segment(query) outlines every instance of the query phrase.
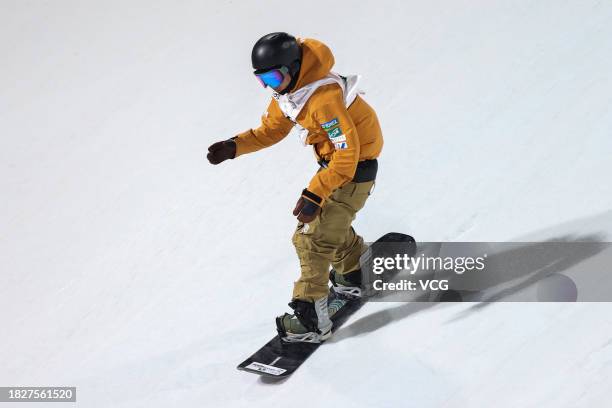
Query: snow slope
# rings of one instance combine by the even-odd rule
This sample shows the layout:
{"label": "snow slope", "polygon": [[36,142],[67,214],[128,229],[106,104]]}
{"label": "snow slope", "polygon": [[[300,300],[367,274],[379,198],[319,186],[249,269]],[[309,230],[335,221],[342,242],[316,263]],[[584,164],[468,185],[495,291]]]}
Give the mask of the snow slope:
{"label": "snow slope", "polygon": [[391,230],[409,232],[422,241],[556,239],[567,235],[611,237],[612,231],[612,78],[612,3],[598,0],[532,1],[473,0],[393,1],[373,3],[314,1],[306,3],[213,1],[35,1],[3,0],[0,4],[0,168],[0,322],[0,385],[77,385],[79,407],[235,406],[474,407],[604,407],[612,374],[612,308],[604,303],[552,304],[499,303],[477,310],[464,303],[451,305],[383,303],[367,305],[289,380],[275,385],[235,370],[234,366],[273,335],[273,316],[285,311],[297,265],[290,239],[296,221],[290,212],[299,193],[316,169],[311,152],[292,137],[263,152],[214,167],[203,159],[207,145],[257,124],[269,96],[250,75],[250,47],[259,36],[279,29],[325,41],[336,54],[336,71],[363,73],[367,99],[377,110],[386,136],[376,191],[354,225],[369,240]]}

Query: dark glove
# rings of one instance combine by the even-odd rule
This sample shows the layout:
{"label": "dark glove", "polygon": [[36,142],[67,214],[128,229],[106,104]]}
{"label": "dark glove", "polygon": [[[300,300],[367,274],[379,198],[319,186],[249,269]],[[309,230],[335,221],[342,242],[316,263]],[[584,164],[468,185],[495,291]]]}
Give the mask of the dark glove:
{"label": "dark glove", "polygon": [[226,160],[235,158],[236,152],[236,142],[231,139],[223,141],[217,142],[209,146],[208,151],[207,158],[211,164],[216,165]]}
{"label": "dark glove", "polygon": [[321,211],[321,207],[320,205],[323,201],[320,197],[304,188],[301,198],[299,198],[293,211],[293,215],[297,217],[299,221],[305,223],[309,223],[315,219],[319,215]]}

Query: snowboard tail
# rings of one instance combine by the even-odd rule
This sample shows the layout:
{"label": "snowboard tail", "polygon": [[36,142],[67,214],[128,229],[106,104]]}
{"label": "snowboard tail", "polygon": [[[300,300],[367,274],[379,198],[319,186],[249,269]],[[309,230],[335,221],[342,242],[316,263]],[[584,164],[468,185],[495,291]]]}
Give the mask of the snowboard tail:
{"label": "snowboard tail", "polygon": [[[282,341],[278,334],[251,356],[238,365],[237,369],[264,376],[281,379],[289,376],[298,369],[301,365],[322,343],[303,343],[299,342],[289,343]],[[328,307],[333,325],[333,332],[340,327],[358,310],[367,302],[368,297],[358,298],[348,298],[338,294],[330,289],[328,300]],[[398,233],[388,233],[375,241],[366,253],[362,264],[366,264],[377,256],[386,256],[384,243],[402,244],[402,249],[412,257],[417,249],[414,239],[409,235]],[[384,277],[385,281],[392,279],[394,273]]]}

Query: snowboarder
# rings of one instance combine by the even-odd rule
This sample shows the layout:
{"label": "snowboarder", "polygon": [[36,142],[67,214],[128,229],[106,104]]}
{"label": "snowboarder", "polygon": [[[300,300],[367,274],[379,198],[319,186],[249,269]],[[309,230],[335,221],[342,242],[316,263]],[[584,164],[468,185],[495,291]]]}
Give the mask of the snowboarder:
{"label": "snowboarder", "polygon": [[359,258],[366,249],[363,239],[357,235],[351,225],[357,212],[363,207],[373,188],[378,166],[377,160],[383,145],[382,134],[376,113],[360,95],[358,76],[343,76],[331,71],[335,61],[331,51],[326,45],[316,39],[298,39],[286,33],[278,32],[262,36],[253,47],[251,57],[255,75],[262,85],[273,89],[272,98],[258,128],[245,131],[230,139],[214,143],[208,149],[207,159],[215,165],[227,160],[268,147],[282,140],[295,126],[303,145],[312,145],[320,168],[300,195],[293,212],[299,221],[292,240],[300,262],[301,274],[294,284],[290,306],[295,313],[276,317],[277,330],[284,341],[318,343],[330,337],[332,325],[327,308],[330,278],[334,290],[347,296],[360,297],[361,274]]}

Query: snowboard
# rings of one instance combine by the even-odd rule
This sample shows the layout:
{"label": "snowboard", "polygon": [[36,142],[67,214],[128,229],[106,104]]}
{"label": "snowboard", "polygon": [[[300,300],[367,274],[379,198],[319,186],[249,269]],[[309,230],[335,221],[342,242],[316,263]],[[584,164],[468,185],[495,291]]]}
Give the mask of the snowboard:
{"label": "snowboard", "polygon": [[[371,245],[361,259],[362,271],[362,290],[363,296],[359,298],[349,298],[336,293],[331,287],[328,299],[328,308],[333,325],[333,332],[339,328],[358,310],[370,299],[377,294],[370,285],[374,278],[371,273],[371,262],[375,257],[388,256],[393,256],[398,253],[413,256],[416,252],[416,244],[414,239],[409,235],[391,232],[381,237]],[[247,359],[237,366],[238,370],[242,370],[253,374],[280,379],[288,377],[295,372],[314,351],[324,343],[285,343],[278,334]],[[378,275],[375,279],[381,279],[386,282],[390,281],[400,271],[396,270],[389,270],[382,275]]]}

